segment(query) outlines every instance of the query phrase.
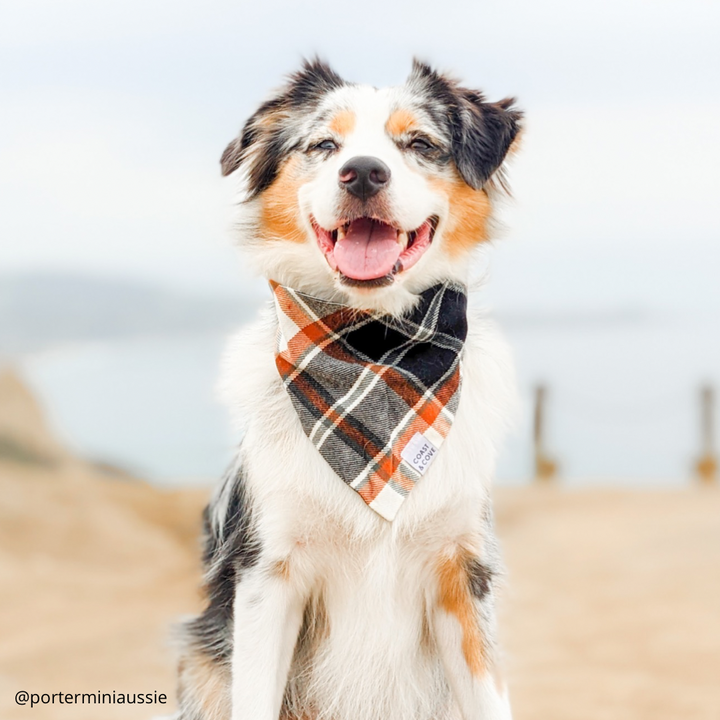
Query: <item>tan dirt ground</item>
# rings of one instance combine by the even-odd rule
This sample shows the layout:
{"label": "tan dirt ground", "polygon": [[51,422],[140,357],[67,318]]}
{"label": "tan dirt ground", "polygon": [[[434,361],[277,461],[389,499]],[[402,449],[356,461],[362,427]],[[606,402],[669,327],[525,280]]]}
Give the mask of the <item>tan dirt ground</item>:
{"label": "tan dirt ground", "polygon": [[[564,490],[556,487],[530,487],[496,492],[497,525],[508,569],[501,614],[501,629],[516,720],[720,720],[720,487],[665,491]],[[37,458],[0,458],[0,717],[7,720],[151,718],[174,708],[174,661],[168,638],[172,621],[199,609],[199,525],[207,490],[164,491],[74,459],[38,432],[29,439]],[[155,692],[168,695],[168,705],[48,705],[17,707],[13,697],[19,689],[32,693]],[[13,413],[35,426],[40,421],[15,403]],[[0,406],[0,437],[9,432]],[[0,382],[0,402],[9,385]]]}
{"label": "tan dirt ground", "polygon": [[[516,719],[521,720],[675,720],[679,718],[720,719],[720,490],[700,489],[673,492],[565,491],[547,487],[497,492],[497,521],[508,569],[501,624]],[[173,703],[173,661],[167,638],[171,620],[199,608],[196,534],[206,491],[178,491],[166,494],[142,483],[96,476],[88,468],[73,467],[62,472],[0,465],[0,716],[9,720],[33,718],[148,718],[162,708],[118,705],[16,707],[14,692],[164,692]]]}

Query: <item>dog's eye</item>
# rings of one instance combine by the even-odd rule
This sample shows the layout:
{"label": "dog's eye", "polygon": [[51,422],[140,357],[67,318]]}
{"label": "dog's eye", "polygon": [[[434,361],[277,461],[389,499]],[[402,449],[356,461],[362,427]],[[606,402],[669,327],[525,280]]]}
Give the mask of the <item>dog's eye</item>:
{"label": "dog's eye", "polygon": [[313,146],[313,149],[317,150],[326,151],[334,151],[338,149],[338,145],[334,140],[330,139],[325,139],[318,143]]}
{"label": "dog's eye", "polygon": [[428,141],[422,138],[414,138],[409,144],[409,148],[415,150],[419,152],[425,152],[429,151],[433,149],[433,145]]}

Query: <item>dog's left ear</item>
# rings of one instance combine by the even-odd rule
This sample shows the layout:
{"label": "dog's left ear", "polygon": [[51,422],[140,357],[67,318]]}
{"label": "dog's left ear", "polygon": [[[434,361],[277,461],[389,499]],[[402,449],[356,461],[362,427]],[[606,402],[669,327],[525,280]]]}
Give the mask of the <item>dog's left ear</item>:
{"label": "dog's left ear", "polygon": [[513,107],[514,99],[510,98],[494,103],[487,102],[481,92],[462,87],[455,80],[437,72],[425,63],[415,60],[409,82],[419,84],[431,103],[439,103],[445,112],[451,137],[453,159],[463,180],[474,189],[480,189],[500,167],[509,150],[521,131],[522,112]]}
{"label": "dog's left ear", "polygon": [[481,94],[475,91],[457,88],[459,95],[459,105],[453,132],[453,156],[459,172],[467,184],[475,189],[481,188],[501,166],[513,143],[520,136],[522,113],[513,108],[514,99],[510,98],[494,103],[485,102]]}

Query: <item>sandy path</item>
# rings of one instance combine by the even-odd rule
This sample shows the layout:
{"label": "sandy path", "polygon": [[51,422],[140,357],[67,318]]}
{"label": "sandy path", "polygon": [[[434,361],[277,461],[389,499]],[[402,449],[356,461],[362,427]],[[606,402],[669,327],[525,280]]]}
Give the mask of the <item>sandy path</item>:
{"label": "sandy path", "polygon": [[509,569],[504,624],[516,718],[531,720],[635,720],[720,719],[720,489],[699,488],[682,492],[635,492],[587,491],[570,493],[536,488],[498,495],[498,525]]}
{"label": "sandy path", "polygon": [[[680,718],[720,720],[720,489],[661,492],[563,491],[531,488],[497,492],[498,528],[509,570],[501,618],[516,720],[676,720]],[[198,607],[196,535],[205,491],[164,493],[141,483],[107,479],[83,464],[66,463],[61,470],[0,463],[0,716],[6,720],[149,718],[165,708],[121,705],[17,707],[13,701],[14,692],[163,692],[173,701],[173,659],[167,641],[169,621]]]}

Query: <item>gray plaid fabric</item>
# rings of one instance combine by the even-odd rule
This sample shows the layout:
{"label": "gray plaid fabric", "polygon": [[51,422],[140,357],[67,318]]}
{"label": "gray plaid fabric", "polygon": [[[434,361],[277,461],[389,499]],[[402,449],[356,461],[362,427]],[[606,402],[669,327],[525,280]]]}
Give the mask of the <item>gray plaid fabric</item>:
{"label": "gray plaid fabric", "polygon": [[445,282],[423,292],[414,311],[400,319],[369,312],[362,312],[314,298],[278,284],[272,283],[278,319],[278,347],[275,361],[306,435],[337,474],[362,497],[369,506],[388,521],[393,519],[408,493],[432,463],[452,425],[459,400],[461,382],[460,359],[467,331],[465,288]]}

